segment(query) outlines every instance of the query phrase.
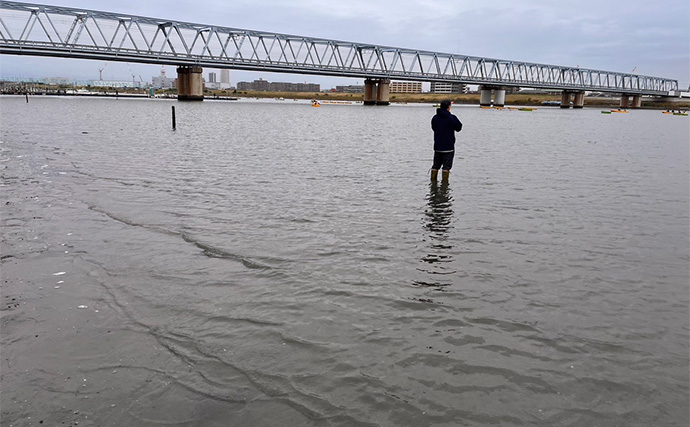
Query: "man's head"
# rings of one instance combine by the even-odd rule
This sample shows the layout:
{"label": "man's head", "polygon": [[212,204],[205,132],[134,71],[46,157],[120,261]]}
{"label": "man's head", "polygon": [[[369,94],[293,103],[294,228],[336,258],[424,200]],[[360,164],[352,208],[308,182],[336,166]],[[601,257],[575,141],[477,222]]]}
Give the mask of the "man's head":
{"label": "man's head", "polygon": [[448,99],[444,100],[440,103],[440,108],[444,110],[449,110],[451,105],[451,101]]}

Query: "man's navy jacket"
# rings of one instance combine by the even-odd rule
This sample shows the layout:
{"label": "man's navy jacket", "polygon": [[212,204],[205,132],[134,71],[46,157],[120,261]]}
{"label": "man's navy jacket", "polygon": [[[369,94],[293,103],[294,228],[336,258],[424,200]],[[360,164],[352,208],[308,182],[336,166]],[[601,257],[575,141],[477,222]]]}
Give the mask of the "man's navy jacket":
{"label": "man's navy jacket", "polygon": [[437,114],[431,119],[431,126],[434,132],[434,151],[453,151],[455,143],[455,132],[459,132],[462,128],[462,124],[457,117],[449,112],[448,110],[437,108]]}

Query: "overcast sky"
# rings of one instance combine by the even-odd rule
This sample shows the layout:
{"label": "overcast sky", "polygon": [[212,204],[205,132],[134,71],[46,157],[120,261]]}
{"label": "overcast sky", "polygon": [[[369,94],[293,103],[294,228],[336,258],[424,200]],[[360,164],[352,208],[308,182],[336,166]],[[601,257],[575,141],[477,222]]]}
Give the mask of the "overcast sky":
{"label": "overcast sky", "polygon": [[[100,10],[222,26],[428,50],[441,52],[623,72],[677,79],[681,89],[687,89],[690,82],[690,2],[686,0],[662,0],[656,3],[645,0],[584,0],[568,1],[546,0],[488,0],[474,1],[452,0],[342,0],[338,1],[296,0],[288,1],[258,0],[49,0],[48,4]],[[0,59],[0,72],[3,77],[69,77],[75,79],[97,79],[104,62],[3,55]],[[320,83],[326,88],[339,84],[355,84],[355,80],[310,76],[265,74],[231,71],[232,84],[261,77],[273,81],[306,81]],[[104,79],[127,80],[131,78],[127,64],[110,62],[103,74]],[[133,71],[148,80],[159,73],[160,67],[129,63]],[[169,75],[174,75],[174,67],[168,67]]]}

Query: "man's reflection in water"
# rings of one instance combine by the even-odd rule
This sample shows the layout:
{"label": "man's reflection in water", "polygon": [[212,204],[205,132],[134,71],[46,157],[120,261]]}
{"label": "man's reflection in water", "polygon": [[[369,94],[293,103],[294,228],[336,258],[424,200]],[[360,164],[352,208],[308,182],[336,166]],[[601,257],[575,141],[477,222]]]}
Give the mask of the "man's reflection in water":
{"label": "man's reflection in water", "polygon": [[430,190],[427,196],[428,207],[425,211],[425,222],[424,226],[427,231],[426,235],[429,243],[429,253],[421,259],[425,264],[419,269],[427,274],[427,278],[422,281],[415,281],[416,285],[436,288],[440,290],[452,284],[442,276],[455,273],[450,264],[454,260],[449,253],[452,247],[448,239],[453,213],[452,204],[453,198],[447,181],[443,181],[440,185],[433,181],[430,184]]}

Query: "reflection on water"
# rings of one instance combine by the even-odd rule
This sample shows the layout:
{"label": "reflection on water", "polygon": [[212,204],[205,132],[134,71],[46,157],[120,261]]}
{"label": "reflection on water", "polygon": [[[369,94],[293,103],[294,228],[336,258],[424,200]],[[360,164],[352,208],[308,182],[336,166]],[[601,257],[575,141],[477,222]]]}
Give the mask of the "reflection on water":
{"label": "reflection on water", "polygon": [[444,276],[451,275],[457,271],[452,267],[453,258],[450,252],[453,247],[449,237],[449,232],[452,227],[453,207],[453,198],[448,181],[442,181],[440,185],[431,180],[429,187],[429,192],[426,197],[428,206],[425,211],[425,221],[424,226],[429,245],[428,252],[421,260],[426,264],[419,270],[428,274],[429,281],[415,281],[415,285],[433,287],[441,290],[446,286],[450,286],[452,282]]}

